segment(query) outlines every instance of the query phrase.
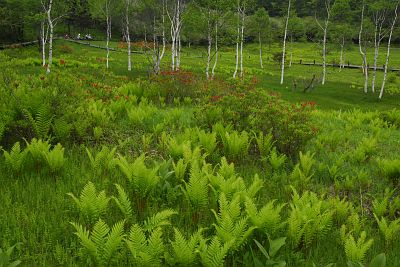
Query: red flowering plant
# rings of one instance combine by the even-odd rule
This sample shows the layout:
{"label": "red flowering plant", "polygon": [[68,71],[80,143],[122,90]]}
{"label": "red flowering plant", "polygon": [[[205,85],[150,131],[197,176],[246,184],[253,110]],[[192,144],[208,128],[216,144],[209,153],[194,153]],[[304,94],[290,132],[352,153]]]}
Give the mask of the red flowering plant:
{"label": "red flowering plant", "polygon": [[216,95],[211,97],[209,101],[197,112],[197,119],[205,126],[209,126],[221,120],[224,124],[231,124],[237,130],[242,131],[242,130],[268,133],[271,132],[276,143],[277,148],[288,155],[296,156],[305,143],[316,134],[316,127],[311,124],[310,115],[311,110],[315,108],[316,103],[312,102],[307,102],[294,105],[282,100],[280,96],[274,93],[270,93],[264,89],[251,88],[252,84],[246,86],[240,84],[236,88],[223,96]]}

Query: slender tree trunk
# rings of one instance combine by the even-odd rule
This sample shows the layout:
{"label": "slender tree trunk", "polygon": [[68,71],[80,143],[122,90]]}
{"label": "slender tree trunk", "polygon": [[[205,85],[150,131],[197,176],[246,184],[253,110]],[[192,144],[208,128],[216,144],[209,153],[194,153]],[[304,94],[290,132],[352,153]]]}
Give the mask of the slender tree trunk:
{"label": "slender tree trunk", "polygon": [[107,70],[109,68],[109,64],[110,48],[109,46],[111,37],[111,18],[109,12],[109,8],[107,4],[106,13],[107,30],[106,43],[106,48],[107,52],[106,59],[106,66]]}
{"label": "slender tree trunk", "polygon": [[259,32],[259,47],[260,61],[260,65],[261,69],[265,68],[263,66],[263,56],[262,45],[261,36],[261,32]]}
{"label": "slender tree trunk", "polygon": [[132,0],[126,0],[126,12],[125,16],[126,30],[126,38],[128,53],[128,71],[130,71],[132,70],[131,53],[131,48],[130,31],[129,13],[130,1]]}
{"label": "slender tree trunk", "polygon": [[243,8],[242,19],[241,32],[240,55],[240,77],[243,78],[244,76],[243,59],[243,55],[244,37],[244,29],[245,11]]}
{"label": "slender tree trunk", "polygon": [[161,54],[158,54],[158,59],[156,63],[155,73],[158,75],[161,69],[161,62],[164,56],[166,47],[165,29],[165,10],[166,4],[165,0],[163,0],[163,6],[162,23],[162,39],[163,45],[162,49]]}
{"label": "slender tree trunk", "polygon": [[363,63],[363,72],[365,77],[364,88],[364,92],[367,93],[368,91],[368,68],[366,52],[364,50],[363,52],[362,43],[362,38],[364,21],[365,3],[365,1],[363,1],[362,12],[361,20],[361,24],[359,34],[359,50],[362,57]]}
{"label": "slender tree trunk", "polygon": [[211,17],[211,12],[209,9],[208,14],[208,37],[207,35],[208,41],[207,57],[206,74],[207,80],[211,79],[210,78],[209,72],[211,61],[211,49],[212,45],[211,30],[211,21],[210,23]]}
{"label": "slender tree trunk", "polygon": [[46,64],[46,45],[47,41],[48,29],[45,34],[45,23],[43,20],[41,23],[41,41],[41,45],[42,63],[43,68]]}
{"label": "slender tree trunk", "polygon": [[340,58],[340,64],[339,62],[340,72],[343,69],[344,65],[344,49],[345,43],[345,39],[343,36],[342,41],[340,47],[341,45]]}
{"label": "slender tree trunk", "polygon": [[235,70],[233,76],[233,78],[236,78],[238,70],[239,64],[239,51],[240,33],[240,9],[239,2],[238,0],[238,5],[237,9],[238,19],[237,32],[236,49],[236,61]]}
{"label": "slender tree trunk", "polygon": [[52,6],[53,0],[50,0],[47,12],[47,16],[49,29],[49,51],[47,67],[47,71],[45,71],[49,74],[51,72],[51,68],[53,57],[53,36],[54,28],[53,21],[51,17]]}
{"label": "slender tree trunk", "polygon": [[214,79],[215,74],[215,70],[217,65],[219,53],[218,42],[218,20],[216,21],[215,30],[215,57],[214,64],[212,70],[212,79]]}
{"label": "slender tree trunk", "polygon": [[[239,62],[239,40],[237,40],[236,45],[236,62],[234,74],[233,73],[233,78],[236,78],[238,70]],[[238,39],[240,35],[240,29],[239,27],[237,28],[238,34]]]}
{"label": "slender tree trunk", "polygon": [[326,79],[326,67],[327,61],[326,57],[327,51],[326,45],[327,47],[327,32],[329,20],[329,18],[328,18],[325,23],[324,33],[323,46],[323,72],[322,85],[325,85]]}
{"label": "slender tree trunk", "polygon": [[179,31],[178,40],[178,46],[177,61],[177,67],[176,65],[177,70],[180,70],[181,56],[181,47],[182,49],[181,42],[181,36]]}
{"label": "slender tree trunk", "polygon": [[386,61],[384,72],[384,76],[383,80],[379,97],[379,99],[382,99],[384,92],[387,78],[389,59],[390,61],[391,44],[393,33],[394,28],[398,17],[398,10],[399,2],[397,2],[395,9],[395,16],[392,23],[389,36],[388,44],[388,48],[387,52]]}
{"label": "slender tree trunk", "polygon": [[373,75],[371,89],[374,94],[375,92],[376,83],[377,71],[377,67],[379,55],[380,45],[381,47],[381,42],[384,36],[384,34],[382,34],[382,30],[385,19],[385,13],[384,13],[380,15],[376,13],[375,24],[374,45],[375,50],[374,57]]}
{"label": "slender tree trunk", "polygon": [[289,0],[288,7],[288,11],[286,21],[284,37],[283,44],[282,58],[281,71],[281,85],[283,84],[284,80],[285,65],[286,49],[286,43],[288,27],[290,15],[291,5],[291,0]]}

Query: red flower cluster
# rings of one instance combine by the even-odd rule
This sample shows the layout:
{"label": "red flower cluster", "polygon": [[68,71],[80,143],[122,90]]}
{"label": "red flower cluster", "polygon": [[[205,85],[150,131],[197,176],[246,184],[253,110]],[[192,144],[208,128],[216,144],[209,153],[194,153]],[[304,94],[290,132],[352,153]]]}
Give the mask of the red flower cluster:
{"label": "red flower cluster", "polygon": [[303,109],[307,107],[310,107],[311,109],[315,109],[315,108],[317,105],[318,104],[314,101],[305,101],[307,102],[302,102],[301,105]]}
{"label": "red flower cluster", "polygon": [[217,102],[221,100],[223,96],[217,95],[211,97],[211,102]]}

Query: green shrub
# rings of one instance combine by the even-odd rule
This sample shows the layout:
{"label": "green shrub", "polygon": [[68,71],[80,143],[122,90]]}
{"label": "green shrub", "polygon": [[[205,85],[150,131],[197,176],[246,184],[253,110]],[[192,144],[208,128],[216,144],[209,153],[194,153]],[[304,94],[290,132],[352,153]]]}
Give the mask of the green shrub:
{"label": "green shrub", "polygon": [[232,92],[222,96],[214,97],[202,108],[196,114],[200,124],[206,127],[213,124],[215,115],[210,114],[220,114],[219,110],[223,110],[222,118],[218,118],[226,125],[231,124],[235,130],[261,132],[265,134],[271,133],[276,146],[281,151],[294,157],[303,146],[315,133],[316,129],[312,124],[310,120],[310,111],[313,107],[313,103],[305,103],[296,105],[292,105],[284,101],[278,95],[268,94],[265,90],[257,89],[253,89],[243,90],[239,88]]}

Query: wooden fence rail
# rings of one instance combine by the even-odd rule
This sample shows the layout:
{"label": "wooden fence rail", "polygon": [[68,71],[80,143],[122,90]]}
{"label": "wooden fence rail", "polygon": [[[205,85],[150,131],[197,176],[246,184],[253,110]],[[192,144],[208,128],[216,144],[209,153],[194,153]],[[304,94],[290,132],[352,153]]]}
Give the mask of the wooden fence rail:
{"label": "wooden fence rail", "polygon": [[[305,62],[302,60],[300,60],[299,63],[294,63],[294,64],[310,66],[323,66],[323,64],[322,63],[318,63],[314,60],[313,62]],[[342,68],[355,69],[363,69],[363,66],[351,64],[348,61],[347,64],[342,65]],[[339,68],[341,67],[340,64],[336,64],[328,63],[325,65],[328,67],[334,67]],[[396,68],[390,68],[389,66],[388,71],[399,72],[400,70],[400,69]],[[385,70],[385,66],[380,67],[380,66],[376,68],[376,70],[383,71]],[[368,65],[368,69],[370,70],[374,70],[374,67]]]}

